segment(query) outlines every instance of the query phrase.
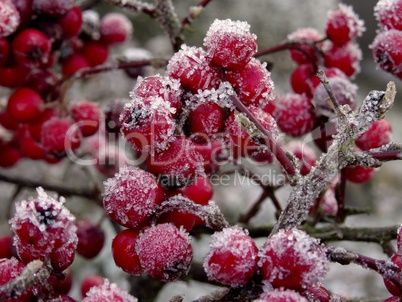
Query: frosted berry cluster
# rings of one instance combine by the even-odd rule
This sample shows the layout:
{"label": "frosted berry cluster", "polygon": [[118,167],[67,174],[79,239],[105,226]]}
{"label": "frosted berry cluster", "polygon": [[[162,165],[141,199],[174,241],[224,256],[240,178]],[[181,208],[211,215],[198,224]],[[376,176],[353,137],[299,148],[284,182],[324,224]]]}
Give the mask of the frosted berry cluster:
{"label": "frosted berry cluster", "polygon": [[94,135],[98,131],[102,117],[101,110],[97,103],[86,100],[75,100],[69,105],[64,104],[62,87],[68,77],[75,75],[78,71],[103,64],[109,59],[109,48],[129,40],[132,32],[132,25],[126,16],[120,13],[108,13],[101,17],[95,12],[83,11],[70,0],[49,1],[51,0],[19,1],[1,0],[0,6],[0,86],[12,89],[8,98],[1,104],[0,117],[0,124],[10,135],[7,139],[0,137],[0,167],[8,168],[14,166],[22,157],[34,160],[43,160],[51,164],[58,163],[69,152],[73,152],[81,146],[84,138]]}

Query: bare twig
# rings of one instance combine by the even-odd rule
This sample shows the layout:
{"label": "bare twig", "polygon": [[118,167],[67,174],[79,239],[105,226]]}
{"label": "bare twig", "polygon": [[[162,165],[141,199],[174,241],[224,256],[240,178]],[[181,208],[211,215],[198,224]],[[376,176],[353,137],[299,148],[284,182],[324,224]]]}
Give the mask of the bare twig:
{"label": "bare twig", "polygon": [[201,0],[201,2],[197,5],[190,7],[189,15],[182,19],[181,23],[182,29],[183,30],[187,28],[195,19],[199,17],[199,16],[203,10],[212,0]]}

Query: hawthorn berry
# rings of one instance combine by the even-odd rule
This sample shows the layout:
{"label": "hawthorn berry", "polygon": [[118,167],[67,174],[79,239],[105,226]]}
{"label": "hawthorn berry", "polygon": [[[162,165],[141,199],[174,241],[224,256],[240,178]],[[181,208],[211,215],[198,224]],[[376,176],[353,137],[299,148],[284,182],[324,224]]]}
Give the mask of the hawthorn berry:
{"label": "hawthorn berry", "polygon": [[325,30],[328,37],[334,44],[342,46],[358,37],[365,31],[363,19],[362,21],[353,10],[352,6],[350,6],[343,4],[339,4],[339,8],[328,13]]}
{"label": "hawthorn berry", "polygon": [[229,228],[224,228],[221,232],[216,232],[211,236],[210,250],[204,260],[203,265],[209,280],[213,280],[234,287],[238,287],[246,284],[257,271],[257,261],[258,249],[254,241],[242,229],[235,227],[231,227]]}
{"label": "hawthorn berry", "polygon": [[355,142],[357,147],[358,147],[362,150],[369,150],[374,148],[378,148],[389,143],[390,143],[391,139],[392,129],[390,124],[387,119],[382,119],[372,123],[369,129],[360,136]]}
{"label": "hawthorn berry", "polygon": [[345,172],[346,178],[350,181],[354,183],[363,183],[369,181],[373,175],[374,175],[376,170],[372,167],[356,166],[349,166],[345,168]]}
{"label": "hawthorn berry", "polygon": [[43,97],[46,102],[51,101],[57,98],[60,93],[60,89],[59,84],[61,79],[61,75],[50,69],[37,69],[30,72],[27,76],[25,82],[25,86],[34,90]]}
{"label": "hawthorn berry", "polygon": [[12,236],[8,235],[3,235],[1,236],[0,237],[0,259],[5,258],[11,258],[13,255],[13,240]]}
{"label": "hawthorn berry", "polygon": [[109,50],[107,46],[102,43],[95,41],[88,41],[84,43],[84,44],[80,51],[81,51],[81,54],[85,57],[88,62],[90,66],[95,66],[100,65],[106,62],[109,56]]}
{"label": "hawthorn berry", "polygon": [[346,76],[351,77],[357,74],[360,70],[360,62],[362,58],[362,54],[361,50],[358,45],[359,44],[353,43],[348,43],[342,46],[333,45],[330,49],[325,52],[324,57],[324,66],[331,68],[337,68],[344,72]]}
{"label": "hawthorn berry", "polygon": [[317,240],[311,237],[304,232],[297,229],[283,229],[271,236],[259,252],[260,261],[259,259],[260,272],[263,280],[269,282],[275,288],[283,287],[296,290],[302,290],[314,285],[324,277],[327,271],[327,258],[324,250]]}
{"label": "hawthorn berry", "polygon": [[12,48],[13,54],[15,59],[18,64],[23,65],[27,67],[37,67],[41,65],[47,63],[50,57],[51,47],[51,43],[45,34],[38,30],[33,28],[28,28],[19,32],[14,38],[12,42]]}
{"label": "hawthorn berry", "polygon": [[[294,49],[292,47],[290,50],[290,55],[293,61],[294,61],[298,64],[310,63],[318,61],[316,50],[313,46],[307,44],[303,44],[303,42],[312,44],[317,42],[323,39],[322,35],[317,29],[313,28],[301,28],[288,35],[288,40],[297,43]],[[318,49],[323,45],[318,44],[314,46]]]}
{"label": "hawthorn berry", "polygon": [[29,72],[29,69],[25,66],[13,63],[14,64],[5,64],[4,66],[0,66],[0,74],[3,74],[0,78],[0,85],[6,87],[13,88],[23,86],[25,82],[27,76]]}
{"label": "hawthorn berry", "polygon": [[103,284],[105,281],[105,280],[102,276],[95,274],[91,274],[86,276],[85,276],[81,282],[80,287],[80,292],[82,297],[85,297],[86,295],[92,287],[98,286]]}
{"label": "hawthorn berry", "polygon": [[85,56],[80,54],[73,54],[61,63],[62,69],[62,73],[66,76],[70,76],[77,72],[78,71],[85,68],[90,67],[90,64]]}
{"label": "hawthorn berry", "polygon": [[[201,220],[200,225],[202,225],[202,220],[196,215],[187,211],[184,209],[172,209],[172,210],[165,212],[158,216],[157,220],[156,221],[157,224],[170,223],[174,225],[178,228],[182,228],[186,231],[188,232],[192,230],[196,223],[196,221]],[[169,198],[165,202],[169,203]]]}
{"label": "hawthorn berry", "polygon": [[146,163],[148,171],[158,176],[162,186],[169,187],[183,187],[192,184],[195,180],[197,172],[202,172],[202,156],[196,151],[195,144],[189,139],[182,136],[175,136],[173,141],[170,142],[168,149],[156,152],[148,157]]}
{"label": "hawthorn berry", "polygon": [[75,5],[62,17],[61,17],[58,21],[61,26],[63,30],[63,34],[66,39],[69,39],[78,35],[81,29],[82,23],[82,13],[79,7]]}
{"label": "hawthorn berry", "polygon": [[11,229],[15,233],[14,242],[19,257],[25,264],[36,259],[49,260],[54,270],[60,272],[66,269],[73,261],[78,240],[76,233],[76,228],[73,222],[74,217],[63,204],[65,201],[62,197],[58,200],[49,197],[42,188],[37,188],[38,198],[31,197],[17,204],[15,214],[11,221]]}
{"label": "hawthorn berry", "polygon": [[398,0],[379,0],[374,8],[374,14],[381,28],[385,30],[393,29],[402,30],[402,1]]}
{"label": "hawthorn berry", "polygon": [[40,119],[41,115],[44,110],[44,101],[40,95],[35,91],[26,87],[22,87],[15,90],[11,95],[8,100],[7,107],[7,111],[11,117],[18,121],[22,123],[29,123],[34,122]]}
{"label": "hawthorn berry", "polygon": [[61,276],[50,275],[50,276],[47,281],[50,286],[53,290],[55,294],[63,295],[67,295],[71,289],[72,287],[73,281],[73,277],[71,272],[68,268],[67,270],[63,272]]}
{"label": "hawthorn berry", "polygon": [[35,122],[31,123],[28,124],[29,131],[31,136],[37,141],[40,142],[43,124],[47,121],[54,117],[58,116],[58,110],[54,108],[46,108],[43,112],[39,120]]}
{"label": "hawthorn berry", "polygon": [[161,203],[164,198],[164,193],[155,176],[148,172],[136,167],[128,166],[123,166],[120,170],[114,177],[105,181],[104,185],[105,189],[103,197],[104,208],[108,216],[114,221],[125,227],[136,229],[143,227],[147,224],[157,204]]}
{"label": "hawthorn berry", "polygon": [[373,42],[371,46],[375,62],[381,68],[385,71],[396,75],[402,73],[402,31],[392,29],[378,33]]}
{"label": "hawthorn berry", "polygon": [[[393,283],[387,279],[384,278],[384,283],[387,289],[392,295],[401,297],[400,296],[402,295],[402,292],[400,288]],[[395,253],[396,254],[392,255],[389,261],[393,264],[400,268],[402,268],[402,255]]]}
{"label": "hawthorn berry", "polygon": [[103,284],[91,287],[82,301],[83,302],[97,302],[101,301],[106,302],[137,302],[137,299],[118,287],[115,283],[110,283],[106,278],[103,283]]}
{"label": "hawthorn berry", "polygon": [[124,106],[124,104],[128,102],[128,100],[127,99],[123,99],[117,98],[119,99],[115,99],[110,102],[105,110],[105,126],[107,131],[111,133],[120,133],[121,128],[120,115],[122,113]]}
{"label": "hawthorn berry", "polygon": [[22,157],[22,156],[20,148],[12,144],[7,144],[0,149],[0,167],[7,168],[13,167]]}
{"label": "hawthorn berry", "polygon": [[213,62],[224,69],[228,70],[241,69],[249,62],[257,50],[257,39],[256,35],[250,32],[250,26],[247,22],[241,21],[233,21],[229,19],[223,20],[216,19],[209,28],[204,39],[204,44],[207,48],[207,51]]}
{"label": "hawthorn berry", "polygon": [[33,0],[32,5],[33,10],[39,14],[42,14],[47,15],[53,17],[59,17],[65,15],[73,6],[73,0],[60,0],[56,1],[50,0]]}
{"label": "hawthorn berry", "polygon": [[315,166],[316,161],[317,157],[314,150],[309,146],[299,141],[293,141],[284,147],[289,151],[291,152],[299,159],[300,167],[300,172],[303,176],[308,174],[313,166]]}
{"label": "hawthorn berry", "polygon": [[203,90],[207,89],[218,88],[221,81],[221,72],[219,68],[211,62],[206,51],[201,48],[187,46],[182,44],[182,48],[172,56],[166,68],[166,75],[179,80],[184,88],[190,90],[195,93],[200,89]]}
{"label": "hawthorn berry", "polygon": [[136,249],[141,265],[142,269],[153,278],[166,282],[174,281],[184,274],[188,273],[193,256],[192,248],[190,243],[191,239],[188,233],[181,229],[179,229],[170,223],[164,223],[151,226],[143,231],[139,236],[137,240]]}
{"label": "hawthorn berry", "polygon": [[5,38],[0,38],[0,66],[1,66],[8,61],[10,53],[10,45],[7,39]]}
{"label": "hawthorn berry", "polygon": [[208,203],[211,199],[213,195],[213,187],[210,180],[207,177],[200,175],[197,179],[194,184],[185,187],[178,190],[186,197],[198,204],[203,205],[208,205]]}
{"label": "hawthorn berry", "polygon": [[20,15],[17,9],[13,3],[12,1],[6,0],[0,0],[0,38],[2,37],[6,37],[14,33],[20,24]]}
{"label": "hawthorn berry", "polygon": [[99,28],[102,41],[107,44],[117,44],[125,42],[129,37],[132,33],[133,29],[131,21],[123,14],[119,13],[108,13],[104,15],[100,21],[100,28]]}
{"label": "hawthorn berry", "polygon": [[274,98],[273,93],[274,85],[270,73],[266,68],[264,64],[257,59],[253,58],[241,69],[226,72],[225,78],[235,89],[242,103],[247,106],[252,105],[260,107],[263,107]]}
{"label": "hawthorn berry", "polygon": [[25,157],[36,160],[40,159],[44,159],[46,157],[46,153],[42,145],[36,141],[35,140],[31,135],[27,129],[20,140],[20,148],[21,152]]}
{"label": "hawthorn berry", "polygon": [[289,289],[282,288],[280,289],[273,289],[269,291],[263,293],[255,302],[308,302],[308,300],[297,292],[293,290]]}
{"label": "hawthorn berry", "polygon": [[136,244],[139,234],[136,230],[127,229],[118,233],[112,242],[112,252],[113,258],[117,266],[121,268],[123,271],[133,275],[139,275],[142,271],[142,270],[138,255],[136,251]]}
{"label": "hawthorn berry", "polygon": [[313,130],[316,124],[316,118],[313,105],[310,99],[306,95],[302,94],[287,94],[277,100],[275,109],[273,115],[280,130],[289,135],[293,137],[299,137]]}
{"label": "hawthorn berry", "polygon": [[90,136],[97,132],[99,128],[101,117],[101,111],[99,107],[96,103],[88,101],[83,101],[75,103],[71,106],[71,114],[74,121],[80,124],[79,128],[81,133],[84,137]]}
{"label": "hawthorn berry", "polygon": [[290,80],[292,88],[294,92],[300,94],[304,94],[308,97],[312,98],[314,89],[320,84],[319,78],[315,76],[316,70],[312,64],[307,63],[300,65],[295,69],[291,75]]}
{"label": "hawthorn berry", "polygon": [[102,249],[104,245],[105,239],[105,233],[101,227],[93,223],[88,219],[80,219],[75,222],[77,229],[77,235],[78,239],[77,250],[76,250],[78,254],[88,259],[95,258],[99,254]]}

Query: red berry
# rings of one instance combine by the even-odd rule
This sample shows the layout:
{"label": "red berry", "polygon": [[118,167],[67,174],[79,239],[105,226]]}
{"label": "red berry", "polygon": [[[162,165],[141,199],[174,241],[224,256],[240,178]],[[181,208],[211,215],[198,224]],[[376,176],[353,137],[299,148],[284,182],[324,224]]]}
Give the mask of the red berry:
{"label": "red berry", "polygon": [[364,23],[356,14],[353,10],[352,6],[348,6],[344,4],[339,4],[339,9],[330,11],[327,16],[326,29],[326,33],[329,39],[335,44],[340,45],[344,45],[360,36],[365,29],[364,27]]}
{"label": "red berry", "polygon": [[16,35],[12,42],[12,49],[14,57],[17,63],[29,67],[37,67],[43,64],[47,63],[50,57],[51,48],[51,44],[49,40],[44,33],[36,29],[30,28],[23,30]]}
{"label": "red berry", "polygon": [[259,60],[252,58],[245,67],[239,70],[226,72],[226,79],[235,89],[240,99],[246,106],[253,105],[261,107],[265,106],[270,101],[273,99],[273,91],[274,85],[269,72]]}
{"label": "red berry", "polygon": [[9,144],[7,144],[0,149],[0,167],[7,168],[9,168],[13,166],[21,159],[22,155],[20,149],[13,145]]}
{"label": "red berry", "polygon": [[50,302],[77,302],[77,301],[69,296],[61,294],[61,295],[56,294],[56,295],[50,297],[47,301]]}
{"label": "red berry", "polygon": [[85,42],[81,50],[81,52],[84,56],[90,65],[91,66],[95,66],[100,65],[106,62],[109,56],[109,50],[107,46],[99,42],[95,41],[87,41],[89,42]]}
{"label": "red berry", "polygon": [[37,69],[30,72],[27,77],[25,82],[25,86],[35,90],[37,92],[47,101],[51,101],[55,99],[59,96],[60,92],[60,86],[61,74],[57,73],[50,69]]}
{"label": "red berry", "polygon": [[[225,122],[225,130],[227,137],[227,143],[231,150],[234,154],[234,156],[242,156],[246,157],[251,156],[256,152],[269,152],[264,145],[260,145],[254,141],[252,137],[240,126],[237,120],[235,112],[232,112],[228,117]],[[278,134],[278,131],[276,123],[273,117],[262,110],[260,107],[250,106],[249,109],[253,115],[272,136],[274,138],[276,138]]]}
{"label": "red berry", "polygon": [[259,265],[261,269],[261,275],[264,281],[270,282],[273,287],[278,288],[283,287],[298,290],[302,290],[314,285],[324,277],[327,271],[327,259],[324,251],[318,240],[311,237],[302,231],[295,229],[283,229],[269,238],[259,254],[260,258]]}
{"label": "red berry", "polygon": [[61,18],[58,21],[61,26],[63,30],[64,37],[68,39],[69,39],[78,35],[81,29],[82,21],[82,13],[80,9],[80,8],[75,5],[74,5],[71,10],[70,10]]}
{"label": "red berry", "polygon": [[170,107],[175,110],[171,112],[172,115],[175,119],[181,113],[182,109],[182,103],[181,99],[183,94],[183,89],[182,89],[179,81],[170,77],[157,74],[158,75],[151,76],[144,78],[139,78],[134,88],[130,93],[131,98],[139,97],[146,100],[150,97],[156,96],[161,97],[170,104]]}
{"label": "red berry", "polygon": [[[170,223],[174,225],[178,228],[182,228],[188,232],[193,228],[196,222],[199,218],[198,216],[191,213],[182,209],[174,209],[172,210],[164,213],[159,216],[156,222],[158,224],[166,223]],[[165,201],[168,202],[169,200]]]}
{"label": "red berry", "polygon": [[117,266],[121,268],[123,271],[133,275],[139,275],[142,271],[142,270],[138,255],[136,251],[136,244],[139,232],[135,230],[126,229],[117,234],[112,243],[112,250],[113,258]]}
{"label": "red berry", "polygon": [[3,235],[1,236],[0,237],[0,259],[5,258],[11,258],[13,255],[13,240],[12,236],[8,235]]}
{"label": "red berry", "polygon": [[211,101],[207,101],[196,105],[194,109],[190,111],[187,121],[189,129],[190,136],[192,140],[198,143],[203,144],[207,143],[213,135],[222,132],[224,125],[224,112],[222,108],[216,103]]}
{"label": "red berry", "polygon": [[22,87],[15,90],[9,98],[7,106],[7,111],[11,117],[20,122],[25,123],[30,123],[39,120],[44,109],[44,101],[40,95],[32,89],[24,87]]}
{"label": "red berry", "polygon": [[318,284],[309,288],[302,293],[309,301],[326,302],[331,302],[332,298],[331,294],[322,284],[318,283]]}
{"label": "red berry", "polygon": [[29,72],[28,68],[22,65],[11,64],[11,65],[5,64],[7,65],[1,66],[0,67],[0,74],[2,75],[0,78],[0,86],[2,86],[12,88],[18,87],[24,85],[27,76]]}
{"label": "red berry", "polygon": [[286,147],[287,150],[291,152],[299,159],[300,171],[301,175],[307,175],[315,164],[317,159],[315,152],[311,147],[306,144],[299,141],[291,141]]}
{"label": "red berry", "polygon": [[32,4],[32,8],[39,14],[43,14],[48,15],[54,17],[59,17],[65,15],[73,6],[73,0],[60,0],[56,1],[50,0],[33,0]]}
{"label": "red berry", "polygon": [[37,121],[33,123],[29,123],[28,125],[31,136],[37,141],[39,142],[41,138],[42,128],[44,123],[54,117],[58,116],[58,110],[54,108],[46,108],[42,114],[40,119]]}
{"label": "red berry", "polygon": [[90,136],[98,131],[101,117],[101,112],[99,107],[97,103],[86,101],[82,101],[76,103],[72,105],[71,109],[71,113],[74,120],[76,122],[79,124],[79,128],[81,132],[84,137]]}
{"label": "red berry", "polygon": [[283,97],[278,99],[275,110],[273,115],[275,119],[280,130],[289,135],[295,137],[299,137],[303,135],[308,133],[314,129],[316,122],[316,118],[314,112],[314,107],[309,98],[304,95],[298,94],[288,94]]}
{"label": "red berry", "polygon": [[62,67],[62,73],[66,76],[70,76],[77,72],[78,71],[85,68],[90,67],[90,63],[88,61],[85,56],[78,54],[73,54],[61,63]]}
{"label": "red berry", "polygon": [[5,38],[0,38],[0,66],[1,66],[8,61],[10,53],[10,45],[7,39]]}
{"label": "red berry", "polygon": [[126,139],[137,152],[153,152],[166,149],[173,137],[175,126],[175,122],[170,113],[172,109],[169,103],[160,97],[152,96],[144,100],[145,99],[135,97],[128,103],[126,103],[120,117],[121,126],[121,130]]}
{"label": "red berry", "polygon": [[105,189],[103,201],[105,210],[109,217],[114,221],[126,227],[136,229],[140,228],[147,224],[156,205],[163,201],[164,195],[162,188],[159,185],[156,178],[148,172],[136,167],[126,166],[121,168],[118,174],[113,178],[108,179],[104,184]]}
{"label": "red berry", "polygon": [[354,43],[348,43],[343,46],[338,46],[334,44],[332,48],[325,52],[324,59],[324,63],[326,67],[337,68],[344,72],[346,76],[351,77],[357,74],[360,70],[360,62],[362,58],[362,53],[360,48],[358,44]]}
{"label": "red berry", "polygon": [[74,218],[67,208],[63,207],[64,199],[56,200],[48,196],[42,188],[37,189],[38,195],[37,199],[32,197],[17,204],[16,208],[16,212],[11,222],[11,229],[15,233],[14,242],[18,255],[23,262],[27,263],[35,259],[50,260],[54,270],[61,272],[66,269],[73,261],[78,240],[76,233],[76,228],[72,222]]}
{"label": "red berry", "polygon": [[402,30],[402,1],[398,0],[379,0],[374,8],[375,16],[381,28],[386,29],[384,30],[393,29]]}
{"label": "red berry", "polygon": [[375,62],[384,70],[389,73],[398,74],[402,72],[402,31],[393,29],[381,32],[375,37],[375,38],[371,46]]}
{"label": "red berry", "polygon": [[118,287],[115,283],[110,283],[106,278],[103,284],[91,287],[91,289],[87,292],[86,297],[81,302],[101,302],[99,301],[106,302],[137,302],[137,299]]}
{"label": "red berry", "polygon": [[102,249],[104,245],[105,239],[105,234],[103,230],[100,226],[93,224],[90,220],[86,219],[82,219],[75,222],[77,229],[78,244],[77,245],[77,253],[82,256],[88,259],[94,258],[99,254]]}
{"label": "red berry", "polygon": [[401,300],[399,299],[402,299],[398,296],[393,296],[389,298],[388,297],[385,301],[384,299],[384,302],[400,302]]}
{"label": "red berry", "polygon": [[391,138],[392,130],[391,126],[387,119],[382,119],[372,123],[369,129],[360,136],[355,142],[358,147],[363,150],[369,150],[374,148],[378,148],[391,142]]}
{"label": "red berry", "polygon": [[33,0],[13,0],[12,2],[18,11],[20,16],[20,24],[19,28],[23,28],[27,27],[31,20],[33,12],[32,8],[32,4]]}
{"label": "red berry", "polygon": [[[298,64],[313,63],[317,61],[317,54],[315,48],[309,45],[301,43],[298,43],[295,49],[290,49],[290,55],[293,61],[294,61]],[[322,35],[317,29],[313,28],[301,28],[288,35],[288,39],[292,42],[301,42],[314,43],[323,39]],[[318,49],[322,43],[320,44],[315,44]]]}
{"label": "red berry", "polygon": [[105,280],[102,276],[95,274],[90,274],[92,275],[87,275],[82,281],[80,287],[81,296],[84,297],[85,297],[87,293],[92,287],[102,285],[105,281]]}
{"label": "red berry", "polygon": [[34,160],[43,159],[46,157],[46,153],[42,145],[41,145],[36,141],[34,139],[31,135],[27,129],[24,134],[20,141],[20,148],[21,152],[24,156]]}
{"label": "red berry", "polygon": [[2,110],[0,113],[0,125],[6,129],[9,130],[13,131],[17,130],[20,126],[20,123],[12,117],[10,115],[7,111],[8,110]]}
{"label": "red berry", "polygon": [[162,186],[169,187],[180,187],[189,185],[193,183],[197,173],[202,170],[202,159],[200,155],[196,150],[195,145],[192,141],[184,137],[177,136],[170,144],[168,149],[162,151],[156,152],[148,157],[146,163],[148,171],[156,175],[160,176],[160,182]]}
{"label": "red berry", "polygon": [[117,44],[125,42],[129,37],[132,33],[133,30],[131,21],[123,14],[119,13],[108,13],[104,16],[103,16],[100,22],[100,32],[102,41],[108,44]]}
{"label": "red berry", "polygon": [[120,118],[120,114],[122,113],[124,106],[124,104],[128,102],[128,100],[126,99],[115,99],[109,103],[108,106],[105,111],[105,125],[108,132],[115,133],[120,133],[121,125]]}
{"label": "red berry", "polygon": [[53,290],[55,294],[66,295],[68,294],[72,287],[73,279],[72,274],[70,270],[67,270],[63,272],[63,276],[59,276],[51,275],[48,279],[47,281]]}
{"label": "red berry", "polygon": [[362,166],[349,166],[345,168],[346,176],[346,178],[350,181],[354,183],[363,183],[369,181],[374,174],[375,172],[375,168],[369,168]]}
{"label": "red berry", "polygon": [[46,152],[54,155],[58,157],[64,156],[66,152],[70,152],[76,149],[80,146],[81,142],[81,134],[78,126],[74,125],[72,120],[68,117],[64,118],[59,118],[55,117],[48,120],[43,124],[42,128],[41,137],[40,141],[44,148]]}
{"label": "red berry", "polygon": [[213,187],[210,180],[204,176],[199,175],[195,183],[189,186],[180,189],[180,192],[191,200],[197,204],[204,205],[208,205],[208,203],[211,199],[213,195]]}
{"label": "red berry", "polygon": [[136,252],[139,256],[140,262],[142,267],[145,272],[154,278],[165,282],[174,281],[184,274],[186,274],[189,270],[193,255],[192,248],[190,243],[191,239],[189,234],[169,223],[165,223],[149,227],[142,232],[137,240]]}
{"label": "red berry", "polygon": [[13,3],[12,1],[6,0],[0,0],[0,38],[2,37],[6,37],[15,32],[18,27],[20,23],[20,15],[17,9]]}
{"label": "red berry", "polygon": [[308,97],[312,97],[314,89],[321,83],[318,77],[316,77],[314,67],[312,64],[302,64],[295,69],[291,75],[290,80],[292,88],[294,92],[300,94],[304,94]]}
{"label": "red berry", "polygon": [[166,68],[166,74],[172,78],[179,79],[183,87],[190,90],[195,93],[200,89],[203,90],[215,88],[216,89],[221,81],[220,78],[221,73],[218,67],[212,64],[205,51],[201,48],[191,47],[183,45],[181,49],[172,56]]}
{"label": "red berry", "polygon": [[[384,283],[387,289],[392,295],[401,297],[400,296],[402,295],[402,292],[400,288],[399,288],[393,283],[387,279],[384,279]],[[402,255],[396,253],[390,258],[390,262],[395,265],[401,269],[402,269]]]}
{"label": "red berry", "polygon": [[233,21],[229,19],[224,20],[215,20],[210,27],[204,39],[204,44],[207,48],[208,54],[214,63],[223,68],[229,70],[243,68],[251,59],[257,50],[257,39],[256,35],[250,32],[250,26],[247,22],[241,21]]}
{"label": "red berry", "polygon": [[235,227],[230,228],[224,228],[221,232],[216,232],[211,236],[210,250],[206,257],[205,257],[203,266],[209,280],[213,280],[234,287],[238,287],[246,284],[257,271],[257,259],[258,249],[254,241],[242,229]]}
{"label": "red berry", "polygon": [[290,289],[286,289],[282,288],[283,289],[274,289],[263,293],[258,300],[254,301],[257,302],[308,302],[308,300],[295,291]]}

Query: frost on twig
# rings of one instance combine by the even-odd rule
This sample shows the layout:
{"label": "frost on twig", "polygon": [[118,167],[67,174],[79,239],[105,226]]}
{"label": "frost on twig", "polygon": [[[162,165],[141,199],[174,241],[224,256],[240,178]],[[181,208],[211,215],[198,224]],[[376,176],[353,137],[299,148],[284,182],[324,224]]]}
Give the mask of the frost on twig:
{"label": "frost on twig", "polygon": [[145,2],[138,0],[109,0],[110,3],[117,6],[124,8],[126,8],[134,12],[143,12],[148,14],[151,15],[153,14],[155,10],[155,6],[153,4]]}
{"label": "frost on twig", "polygon": [[388,110],[392,107],[396,91],[394,82],[389,82],[385,91],[371,91],[366,98],[360,108],[357,112],[344,110],[344,117],[340,119],[334,140],[327,153],[323,154],[316,165],[309,174],[299,180],[299,181],[294,187],[288,199],[287,206],[281,214],[271,234],[271,235],[284,228],[289,229],[299,226],[306,218],[309,210],[321,192],[336,176],[340,170],[348,165],[352,164],[355,159],[353,152],[354,141],[364,132],[369,128],[372,123],[383,118]]}

